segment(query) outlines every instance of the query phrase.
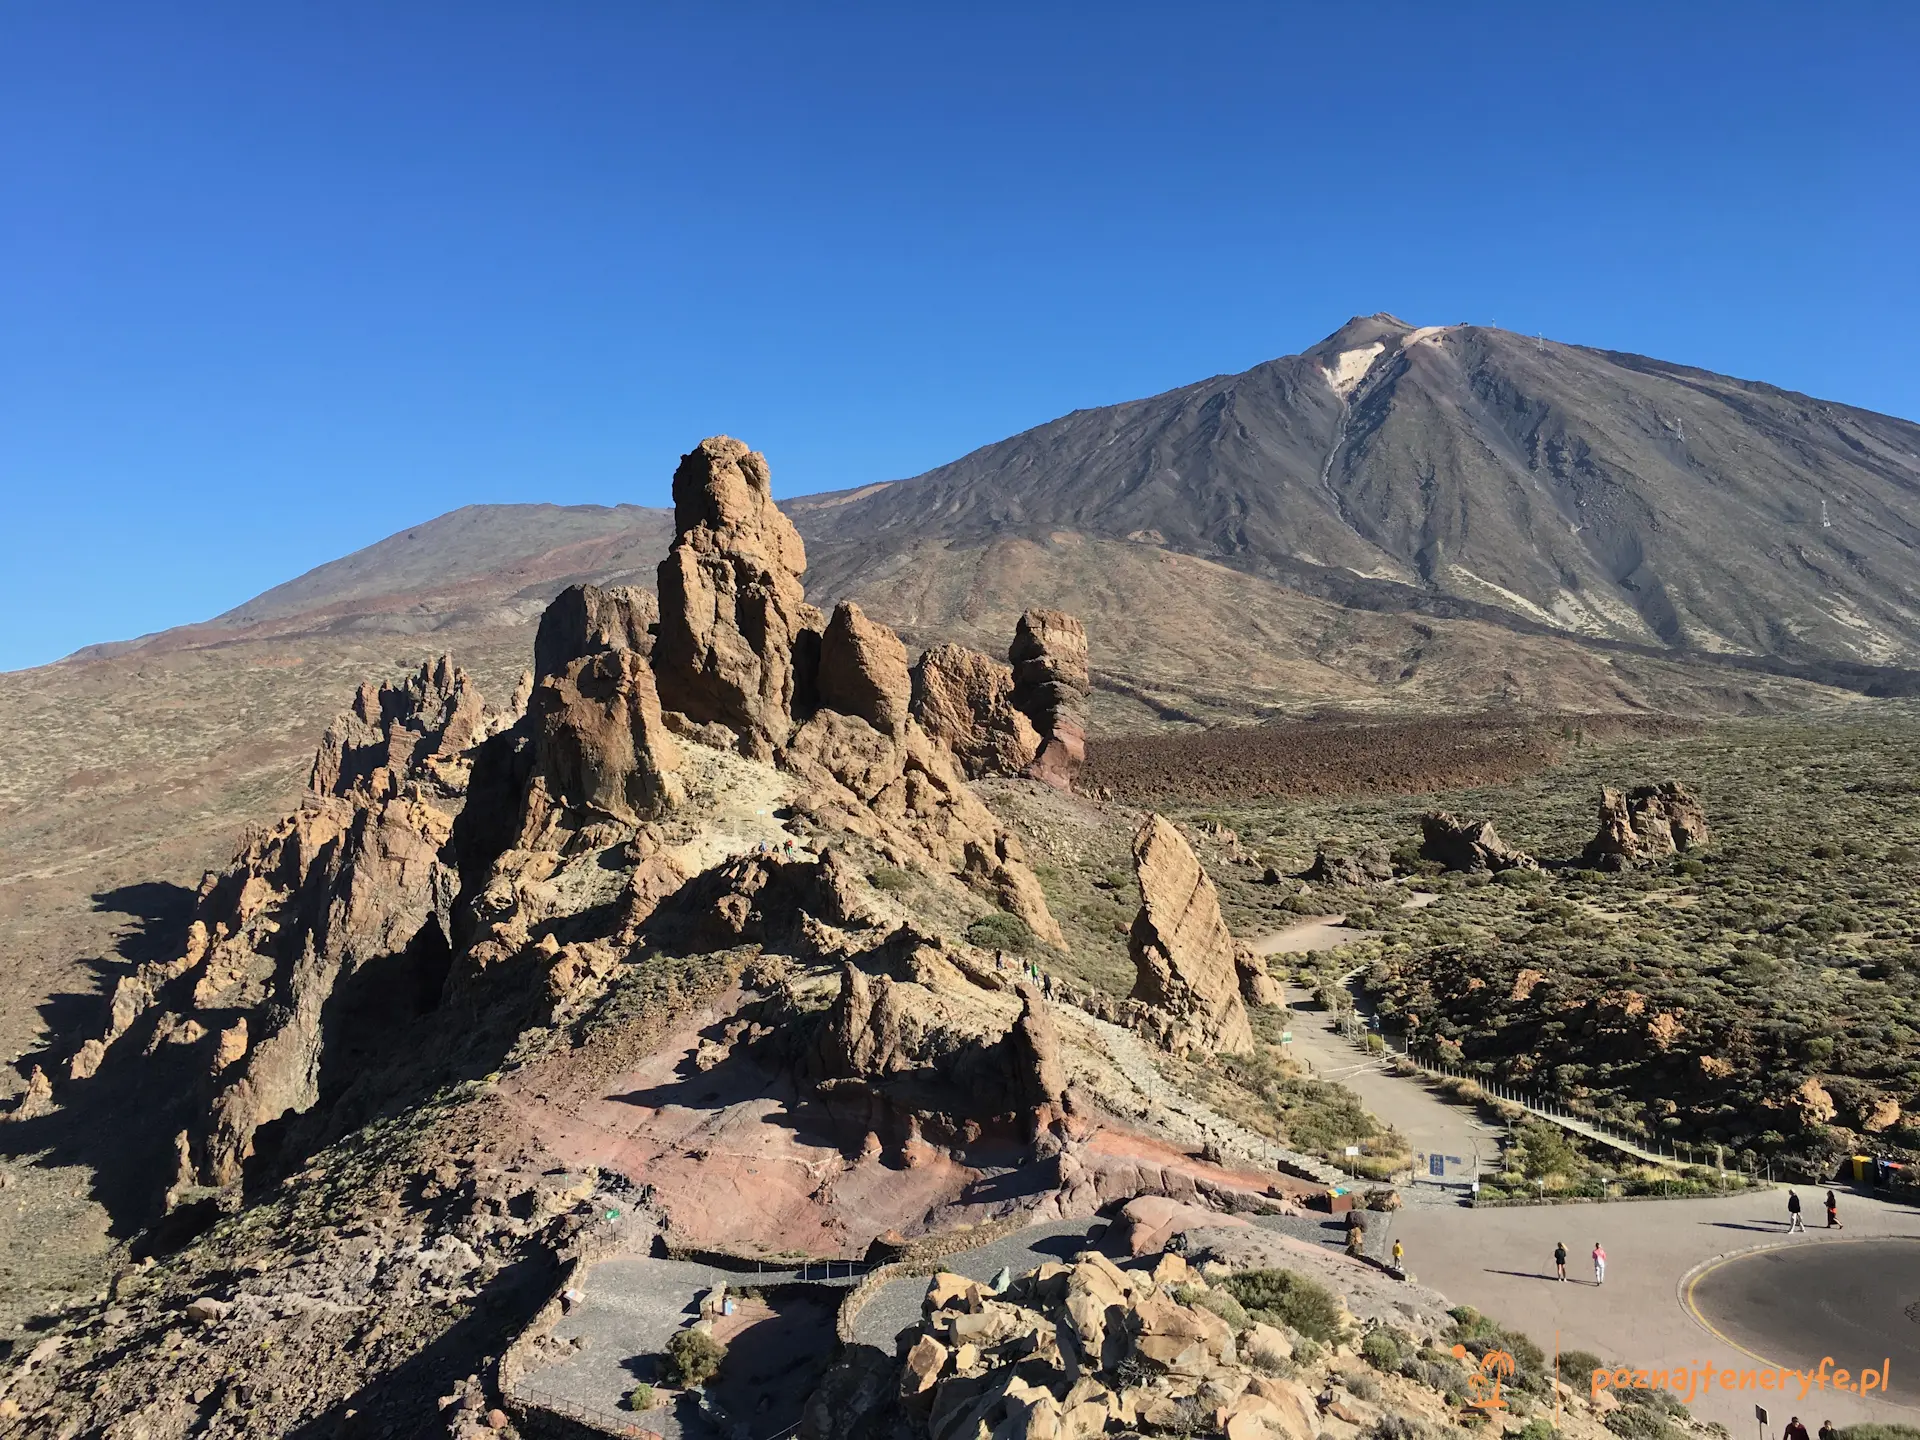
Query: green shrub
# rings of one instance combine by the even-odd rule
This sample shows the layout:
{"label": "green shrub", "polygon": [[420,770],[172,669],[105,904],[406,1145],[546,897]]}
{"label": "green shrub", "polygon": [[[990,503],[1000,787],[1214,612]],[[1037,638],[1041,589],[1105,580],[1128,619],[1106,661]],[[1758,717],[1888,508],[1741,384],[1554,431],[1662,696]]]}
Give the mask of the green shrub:
{"label": "green shrub", "polygon": [[644,1412],[653,1409],[656,1402],[654,1388],[651,1384],[642,1383],[635,1386],[625,1397],[626,1408],[634,1412]]}
{"label": "green shrub", "polygon": [[1251,1322],[1248,1312],[1227,1289],[1215,1287],[1197,1295],[1191,1303],[1213,1313],[1226,1322],[1236,1335],[1245,1330]]}
{"label": "green shrub", "polygon": [[1360,1354],[1369,1364],[1382,1371],[1395,1371],[1400,1367],[1402,1357],[1400,1347],[1389,1332],[1375,1328],[1367,1333],[1360,1346]]}
{"label": "green shrub", "polygon": [[1305,1337],[1328,1344],[1336,1343],[1342,1330],[1341,1307],[1336,1296],[1313,1280],[1290,1271],[1267,1269],[1241,1272],[1230,1277],[1224,1284],[1253,1320],[1286,1324]]}
{"label": "green shrub", "polygon": [[667,1356],[671,1378],[681,1386],[700,1386],[716,1374],[726,1355],[726,1347],[704,1331],[690,1327],[676,1332],[668,1343]]}
{"label": "green shrub", "polygon": [[1550,1421],[1544,1416],[1531,1417],[1516,1435],[1515,1440],[1554,1440],[1555,1431]]}
{"label": "green shrub", "polygon": [[1559,1354],[1559,1375],[1562,1380],[1577,1390],[1589,1390],[1591,1385],[1591,1377],[1595,1371],[1612,1368],[1594,1354],[1579,1350],[1566,1350]]}
{"label": "green shrub", "polygon": [[1360,1400],[1375,1403],[1381,1399],[1383,1392],[1377,1381],[1366,1372],[1357,1370],[1343,1373],[1340,1377],[1341,1384],[1353,1395]]}
{"label": "green shrub", "polygon": [[1838,1433],[1842,1440],[1920,1440],[1920,1429],[1899,1424],[1877,1423],[1860,1423],[1841,1428]]}
{"label": "green shrub", "polygon": [[1377,1420],[1371,1434],[1371,1440],[1432,1440],[1436,1430],[1425,1422],[1417,1418],[1394,1414],[1385,1414]]}
{"label": "green shrub", "polygon": [[1018,917],[1006,912],[997,912],[974,921],[967,929],[968,942],[981,949],[1005,951],[1022,955],[1031,953],[1037,944],[1037,938],[1025,922]]}
{"label": "green shrub", "polygon": [[903,869],[889,866],[882,866],[871,872],[868,877],[870,884],[876,889],[889,892],[901,892],[913,888],[915,882],[911,873]]}

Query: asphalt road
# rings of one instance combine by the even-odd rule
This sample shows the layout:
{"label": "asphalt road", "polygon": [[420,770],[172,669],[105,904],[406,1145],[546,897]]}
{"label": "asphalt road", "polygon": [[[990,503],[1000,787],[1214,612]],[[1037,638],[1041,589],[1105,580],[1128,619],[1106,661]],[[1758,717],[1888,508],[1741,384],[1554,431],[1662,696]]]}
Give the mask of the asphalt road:
{"label": "asphalt road", "polygon": [[[1685,1298],[1700,1319],[1724,1339],[1766,1363],[1802,1370],[1816,1368],[1824,1356],[1852,1372],[1888,1363],[1889,1398],[1909,1404],[1920,1403],[1920,1275],[1920,1241],[1883,1239],[1778,1248],[1738,1255],[1709,1267],[1688,1284]],[[1802,1402],[1781,1395],[1775,1408],[1807,1418],[1807,1404],[1820,1408],[1811,1394]]]}

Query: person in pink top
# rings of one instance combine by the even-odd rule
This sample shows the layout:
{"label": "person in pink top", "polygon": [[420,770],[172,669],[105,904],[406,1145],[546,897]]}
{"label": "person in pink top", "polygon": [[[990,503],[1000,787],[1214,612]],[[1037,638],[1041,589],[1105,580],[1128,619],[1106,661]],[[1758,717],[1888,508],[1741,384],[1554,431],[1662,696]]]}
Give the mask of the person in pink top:
{"label": "person in pink top", "polygon": [[1596,1240],[1592,1252],[1592,1258],[1594,1274],[1594,1283],[1598,1285],[1604,1282],[1606,1259],[1606,1254],[1600,1243]]}

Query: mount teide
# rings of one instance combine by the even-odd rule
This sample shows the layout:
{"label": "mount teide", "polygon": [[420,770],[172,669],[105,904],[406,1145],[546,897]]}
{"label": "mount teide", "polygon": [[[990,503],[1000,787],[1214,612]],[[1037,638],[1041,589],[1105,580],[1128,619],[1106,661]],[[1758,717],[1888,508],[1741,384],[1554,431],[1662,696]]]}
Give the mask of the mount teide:
{"label": "mount teide", "polygon": [[1920,425],[1663,362],[1467,326],[1417,328],[1379,314],[1355,320],[1307,352],[1126,404],[1072,413],[916,478],[801,512],[818,549],[814,583],[854,591],[888,568],[890,552],[935,541],[969,550],[1012,535],[1045,543],[1055,532],[1158,548],[1204,559],[1344,605],[1481,619],[1664,650],[1909,667],[1920,655]]}

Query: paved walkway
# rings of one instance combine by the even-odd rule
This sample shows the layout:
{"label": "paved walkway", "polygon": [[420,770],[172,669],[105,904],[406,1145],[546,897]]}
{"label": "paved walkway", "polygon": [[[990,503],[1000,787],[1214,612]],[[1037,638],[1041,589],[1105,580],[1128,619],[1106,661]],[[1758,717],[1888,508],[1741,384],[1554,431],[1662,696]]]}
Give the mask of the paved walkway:
{"label": "paved walkway", "polygon": [[[1320,1008],[1309,993],[1289,985],[1288,1002],[1292,1010],[1290,1055],[1306,1064],[1314,1078],[1338,1083],[1350,1089],[1372,1115],[1397,1131],[1414,1150],[1414,1182],[1404,1187],[1409,1200],[1461,1201],[1474,1178],[1477,1156],[1480,1170],[1495,1170],[1503,1132],[1481,1121],[1471,1108],[1441,1100],[1421,1082],[1388,1074],[1386,1058],[1371,1056],[1336,1032],[1333,1014]],[[1432,1157],[1439,1156],[1444,1173],[1435,1177],[1430,1166]]]}
{"label": "paved walkway", "polygon": [[[1530,1335],[1545,1348],[1578,1349],[1636,1367],[1671,1368],[1709,1363],[1721,1368],[1755,1368],[1765,1363],[1708,1331],[1683,1305],[1681,1285],[1690,1272],[1724,1254],[1760,1245],[1830,1246],[1863,1237],[1907,1236],[1920,1244],[1920,1212],[1861,1196],[1840,1195],[1845,1231],[1786,1236],[1784,1189],[1731,1197],[1481,1209],[1424,1207],[1400,1212],[1394,1231],[1405,1244],[1409,1269],[1420,1282]],[[1914,1424],[1915,1409],[1831,1392],[1757,1398],[1774,1413],[1775,1428],[1795,1412],[1813,1429],[1826,1417],[1841,1425],[1868,1419]],[[1721,1395],[1717,1387],[1692,1403],[1696,1414],[1751,1434],[1755,1394]],[[1556,1241],[1564,1241],[1572,1257],[1569,1284],[1553,1280],[1552,1252]],[[1608,1251],[1605,1286],[1594,1286],[1588,1257],[1595,1239]],[[1767,1362],[1817,1367],[1821,1354],[1765,1356]],[[1883,1354],[1833,1357],[1836,1365],[1880,1364]],[[1801,1189],[1801,1198],[1812,1215],[1824,1190]],[[1810,1338],[1824,1333],[1810,1323]]]}
{"label": "paved walkway", "polygon": [[[654,1380],[652,1360],[663,1352],[670,1337],[697,1317],[699,1296],[721,1281],[732,1287],[759,1287],[803,1282],[802,1272],[795,1270],[737,1271],[694,1262],[619,1255],[591,1264],[575,1285],[581,1295],[556,1322],[550,1334],[560,1343],[581,1342],[544,1365],[529,1369],[517,1387],[515,1398],[571,1415],[585,1416],[616,1431],[635,1425],[671,1440],[683,1433],[705,1434],[708,1430],[690,1405],[635,1414],[623,1408],[624,1397],[642,1380]],[[832,1290],[836,1296],[856,1280],[847,1274],[825,1279],[826,1266],[816,1263],[806,1272],[804,1283]]]}

